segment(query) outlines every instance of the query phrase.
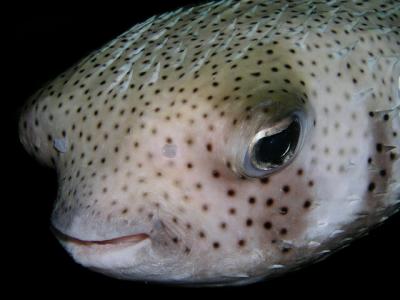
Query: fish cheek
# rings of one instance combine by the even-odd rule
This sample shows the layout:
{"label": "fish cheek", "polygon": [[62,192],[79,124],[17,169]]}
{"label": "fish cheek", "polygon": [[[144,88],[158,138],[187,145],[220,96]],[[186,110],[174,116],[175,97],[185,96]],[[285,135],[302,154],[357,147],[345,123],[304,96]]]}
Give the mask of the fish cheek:
{"label": "fish cheek", "polygon": [[268,233],[267,248],[271,248],[273,252],[267,251],[277,257],[274,263],[287,264],[302,259],[306,245],[305,235],[309,225],[309,214],[315,204],[313,196],[315,192],[314,180],[307,175],[302,167],[297,166],[296,162],[292,165],[278,174],[271,176],[269,185],[272,184],[271,192],[266,191],[267,197],[265,204],[267,210],[265,213],[263,221],[263,229]]}

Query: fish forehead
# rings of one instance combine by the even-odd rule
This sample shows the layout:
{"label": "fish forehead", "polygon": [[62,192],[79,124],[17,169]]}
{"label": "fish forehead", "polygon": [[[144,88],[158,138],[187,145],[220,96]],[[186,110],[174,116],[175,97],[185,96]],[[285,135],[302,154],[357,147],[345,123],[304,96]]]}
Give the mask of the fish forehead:
{"label": "fish forehead", "polygon": [[[54,214],[56,224],[83,238],[109,237],[116,232],[127,234],[132,226],[152,227],[154,219],[161,220],[169,230],[170,242],[181,248],[213,249],[219,259],[222,253],[254,254],[250,259],[258,262],[276,256],[275,263],[284,265],[297,260],[305,250],[316,253],[339,242],[335,237],[351,227],[350,233],[367,226],[383,216],[388,205],[399,200],[395,195],[399,170],[396,158],[399,141],[394,134],[399,126],[397,81],[399,73],[398,31],[394,28],[397,6],[389,3],[385,8],[374,2],[363,8],[346,2],[336,5],[312,3],[286,4],[261,1],[222,1],[166,14],[139,24],[84,60],[50,84],[31,104],[35,116],[28,117],[38,144],[36,155],[47,161],[53,160],[60,171],[60,191]],[[265,97],[273,97],[277,92],[304,96],[314,109],[315,127],[298,158],[286,169],[263,180],[240,179],[231,171],[229,159],[224,156],[230,136],[237,128],[234,122]],[[388,16],[384,21],[374,9],[378,9]],[[368,222],[363,219],[363,215],[373,215]],[[48,133],[43,124],[51,125]],[[54,147],[54,139],[60,142]]]}

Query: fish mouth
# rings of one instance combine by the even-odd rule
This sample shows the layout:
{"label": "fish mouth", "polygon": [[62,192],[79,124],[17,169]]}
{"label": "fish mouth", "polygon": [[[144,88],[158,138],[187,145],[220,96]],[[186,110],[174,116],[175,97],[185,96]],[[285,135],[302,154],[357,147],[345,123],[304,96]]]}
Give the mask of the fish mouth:
{"label": "fish mouth", "polygon": [[57,238],[62,242],[79,246],[89,247],[92,246],[98,246],[105,245],[103,246],[112,245],[130,245],[139,243],[150,238],[149,234],[144,233],[140,233],[122,236],[109,239],[99,240],[85,240],[74,237],[66,234],[59,230],[55,226],[51,225],[50,229]]}

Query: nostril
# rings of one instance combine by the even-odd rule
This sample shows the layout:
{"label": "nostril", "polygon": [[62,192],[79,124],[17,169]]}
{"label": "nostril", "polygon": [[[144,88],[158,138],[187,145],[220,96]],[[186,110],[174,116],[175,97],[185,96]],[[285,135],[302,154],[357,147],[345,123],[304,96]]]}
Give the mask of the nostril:
{"label": "nostril", "polygon": [[165,144],[162,149],[162,153],[165,157],[169,158],[173,158],[176,156],[177,150],[177,146],[175,144],[171,144],[167,143],[169,144]]}
{"label": "nostril", "polygon": [[53,145],[56,150],[61,153],[66,153],[68,149],[68,142],[66,138],[60,138],[62,139],[57,138],[55,139],[54,140]]}

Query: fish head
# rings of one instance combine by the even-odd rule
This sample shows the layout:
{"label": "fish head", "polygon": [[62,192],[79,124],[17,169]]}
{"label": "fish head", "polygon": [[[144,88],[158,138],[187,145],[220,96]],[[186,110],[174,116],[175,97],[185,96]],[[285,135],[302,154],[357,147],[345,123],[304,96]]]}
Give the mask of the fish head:
{"label": "fish head", "polygon": [[[398,161],[399,101],[398,84],[399,72],[398,33],[386,33],[390,38],[381,38],[381,32],[368,30],[348,31],[346,22],[339,22],[321,31],[321,21],[313,20],[327,8],[322,4],[309,11],[302,5],[265,5],[260,1],[241,1],[234,5],[228,1],[206,4],[198,7],[166,14],[139,24],[55,79],[33,97],[23,109],[20,122],[20,138],[26,149],[40,161],[58,171],[59,190],[52,217],[52,225],[59,240],[76,261],[92,269],[119,278],[184,283],[245,283],[293,269],[307,262],[316,260],[347,243],[397,210],[399,201],[399,165]],[[331,8],[325,18],[342,19],[344,15]],[[303,26],[302,18],[308,18],[311,27]],[[288,20],[294,15],[299,16],[294,25]]]}

